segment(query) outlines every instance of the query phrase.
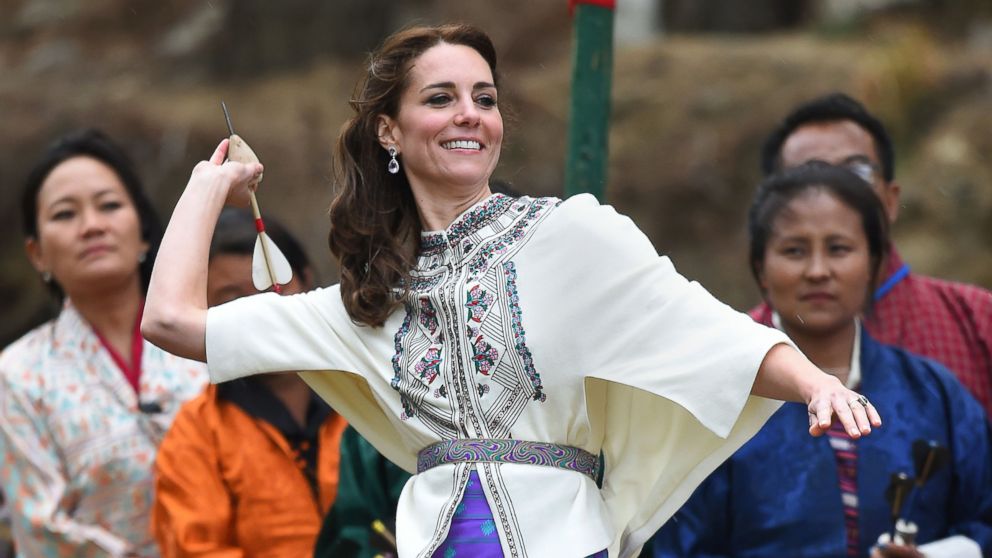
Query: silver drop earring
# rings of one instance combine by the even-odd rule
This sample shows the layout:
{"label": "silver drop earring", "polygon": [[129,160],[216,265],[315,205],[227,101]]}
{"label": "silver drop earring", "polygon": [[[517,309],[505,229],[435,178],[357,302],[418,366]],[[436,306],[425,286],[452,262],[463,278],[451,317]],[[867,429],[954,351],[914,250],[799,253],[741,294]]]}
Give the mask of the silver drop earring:
{"label": "silver drop earring", "polygon": [[41,276],[42,280],[47,284],[52,282],[52,276],[51,272],[47,271],[42,271]]}
{"label": "silver drop earring", "polygon": [[145,263],[147,256],[147,252],[140,252],[137,259],[138,263],[141,264]]}
{"label": "silver drop earring", "polygon": [[396,157],[398,153],[395,146],[391,146],[387,149],[391,158],[387,165],[387,169],[389,173],[393,174],[397,174],[400,169],[400,165]]}

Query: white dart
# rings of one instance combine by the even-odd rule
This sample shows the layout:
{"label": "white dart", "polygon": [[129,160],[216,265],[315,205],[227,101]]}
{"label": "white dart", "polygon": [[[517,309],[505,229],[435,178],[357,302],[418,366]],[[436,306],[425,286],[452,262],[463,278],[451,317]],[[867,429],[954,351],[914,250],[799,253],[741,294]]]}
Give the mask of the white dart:
{"label": "white dart", "polygon": [[[288,283],[292,278],[292,269],[284,255],[266,233],[253,188],[249,193],[249,197],[258,235],[254,249],[252,263],[252,278],[253,284],[258,291],[265,291],[271,287],[277,293],[281,291],[280,286]],[[228,159],[242,163],[258,163],[259,159],[245,141],[233,131],[233,127],[225,103],[221,102],[230,133],[228,152]],[[260,183],[263,178],[260,174],[253,187]]]}

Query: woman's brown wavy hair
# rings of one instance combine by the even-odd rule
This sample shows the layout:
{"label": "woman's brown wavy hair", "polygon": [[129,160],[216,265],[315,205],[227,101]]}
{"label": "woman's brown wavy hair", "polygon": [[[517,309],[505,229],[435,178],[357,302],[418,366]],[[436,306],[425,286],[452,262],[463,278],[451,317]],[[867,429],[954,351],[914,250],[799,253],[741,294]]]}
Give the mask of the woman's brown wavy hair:
{"label": "woman's brown wavy hair", "polygon": [[414,61],[431,47],[444,43],[468,46],[478,52],[486,61],[497,81],[495,48],[489,37],[480,29],[467,25],[451,24],[431,27],[421,26],[407,28],[392,35],[369,57],[366,74],[357,84],[350,104],[356,113],[343,127],[334,150],[336,193],[330,207],[329,245],[341,268],[340,290],[346,311],[354,322],[379,328],[400,302],[416,257],[422,227],[409,183],[404,172],[393,174],[386,172],[389,156],[378,140],[378,119],[380,115],[397,116],[401,96],[408,84],[408,75]]}

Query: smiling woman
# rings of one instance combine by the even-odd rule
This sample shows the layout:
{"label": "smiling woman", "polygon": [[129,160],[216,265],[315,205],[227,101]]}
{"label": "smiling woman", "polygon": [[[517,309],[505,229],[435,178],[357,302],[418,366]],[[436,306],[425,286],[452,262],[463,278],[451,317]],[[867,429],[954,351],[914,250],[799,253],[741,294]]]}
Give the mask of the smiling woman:
{"label": "smiling woman", "polygon": [[[498,162],[503,132],[503,123],[497,104],[497,94],[492,71],[483,57],[472,47],[442,43],[425,52],[409,70],[409,83],[400,99],[400,105],[396,117],[386,114],[378,115],[379,142],[386,149],[394,148],[398,156],[407,160],[406,175],[415,198],[432,201],[430,207],[419,205],[421,221],[427,230],[442,230],[452,219],[451,206],[467,208],[491,194],[488,182]],[[465,191],[477,194],[466,199]]]}
{"label": "smiling woman", "polygon": [[[339,138],[335,158],[339,175],[337,195],[331,207],[330,248],[341,263],[341,291],[350,315],[360,322],[380,326],[399,302],[393,293],[398,284],[405,284],[416,259],[421,231],[444,229],[457,215],[490,196],[489,179],[498,162],[503,138],[503,124],[498,105],[498,77],[496,51],[486,35],[473,27],[452,25],[433,28],[413,28],[391,35],[371,60],[369,75],[357,85],[352,106],[356,112]],[[403,172],[388,172],[392,160],[403,166]]]}
{"label": "smiling woman", "polygon": [[[881,421],[871,406],[848,406],[858,396],[802,358],[780,332],[753,323],[678,274],[629,220],[587,195],[566,200],[492,195],[489,181],[498,161],[503,134],[495,49],[486,34],[473,26],[447,25],[405,29],[388,38],[371,56],[351,103],[356,113],[344,126],[335,151],[337,193],[331,208],[330,246],[342,268],[341,284],[292,297],[258,295],[206,310],[204,281],[210,233],[224,202],[242,200],[262,169],[225,160],[227,142],[197,166],[168,226],[153,279],[142,329],[150,339],[180,354],[207,360],[214,381],[265,372],[295,369],[384,455],[414,475],[403,490],[396,515],[399,557],[468,556],[632,556],[710,471],[751,435],[778,405],[767,397],[801,401],[817,413],[808,433],[820,436],[835,416],[854,437],[866,434]],[[600,454],[607,464],[598,487]]]}
{"label": "smiling woman", "polygon": [[57,318],[33,330],[0,353],[0,484],[12,502],[12,528],[18,553],[29,556],[148,555],[155,551],[147,526],[151,502],[151,465],[160,439],[181,402],[195,393],[207,378],[201,365],[166,353],[143,341],[137,328],[153,257],[161,235],[160,225],[125,154],[102,133],[87,131],[63,137],[46,152],[30,174],[21,200],[28,257],[54,294],[65,303]]}

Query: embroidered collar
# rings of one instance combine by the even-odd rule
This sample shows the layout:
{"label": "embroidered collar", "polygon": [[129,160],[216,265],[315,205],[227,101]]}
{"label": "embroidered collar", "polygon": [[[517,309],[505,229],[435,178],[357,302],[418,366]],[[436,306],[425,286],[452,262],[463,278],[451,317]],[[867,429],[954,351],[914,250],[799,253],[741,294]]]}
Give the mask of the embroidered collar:
{"label": "embroidered collar", "polygon": [[556,198],[532,198],[525,196],[515,198],[501,194],[494,194],[461,215],[444,231],[434,231],[422,233],[421,249],[415,265],[411,271],[408,286],[412,292],[426,292],[462,273],[463,269],[468,269],[467,279],[478,278],[486,272],[492,262],[508,253],[533,231],[535,225],[549,214],[562,201]]}
{"label": "embroidered collar", "polygon": [[[95,329],[80,313],[70,299],[66,296],[61,311],[50,328],[52,354],[75,361],[92,363],[83,368],[100,381],[125,407],[136,408],[142,406],[138,399],[140,390],[136,390],[114,360],[113,355],[106,350]],[[141,344],[140,353],[144,354],[144,341],[140,334],[132,342]],[[140,327],[140,317],[136,327]]]}
{"label": "embroidered collar", "polygon": [[421,233],[420,255],[424,256],[433,254],[447,246],[455,245],[468,236],[481,230],[495,221],[512,205],[515,199],[500,193],[495,193],[463,212],[444,231],[426,231]]}
{"label": "embroidered collar", "polygon": [[143,344],[143,338],[140,331],[140,327],[143,311],[143,301],[132,329],[132,334],[130,350],[130,363],[111,345],[109,341],[99,330],[91,326],[93,332],[134,390],[140,396],[140,381],[142,369]]}

